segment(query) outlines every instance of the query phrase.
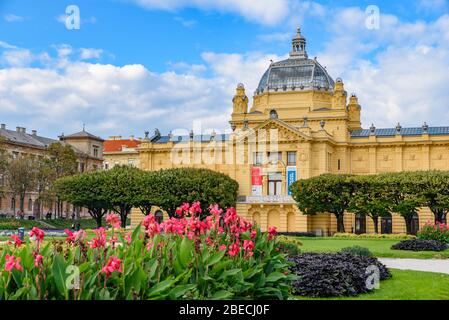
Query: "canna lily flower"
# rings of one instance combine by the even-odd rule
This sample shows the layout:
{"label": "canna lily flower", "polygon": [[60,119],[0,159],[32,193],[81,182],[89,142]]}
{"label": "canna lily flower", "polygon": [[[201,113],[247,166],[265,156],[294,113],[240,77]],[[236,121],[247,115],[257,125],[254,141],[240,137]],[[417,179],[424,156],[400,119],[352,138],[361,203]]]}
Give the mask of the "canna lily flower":
{"label": "canna lily flower", "polygon": [[275,235],[276,237],[277,232],[277,228],[274,226],[275,227],[270,227],[268,230],[268,235],[269,233],[268,239],[271,240]]}
{"label": "canna lily flower", "polygon": [[257,235],[257,231],[256,230],[252,230],[250,234],[251,239],[255,239],[255,238]]}
{"label": "canna lily flower", "polygon": [[199,201],[195,202],[194,202],[190,208],[189,211],[192,215],[194,215],[198,213],[198,214],[202,213],[202,211],[201,206]]}
{"label": "canna lily flower", "polygon": [[250,240],[244,240],[243,247],[246,251],[251,251],[253,250],[255,246],[254,247],[254,242]]}
{"label": "canna lily flower", "polygon": [[218,204],[214,204],[216,205],[210,205],[209,210],[212,215],[219,216],[222,214],[223,210],[223,209],[220,208]]}
{"label": "canna lily flower", "polygon": [[121,222],[120,217],[116,214],[111,213],[106,216],[106,222],[113,228],[119,229],[121,226]]}
{"label": "canna lily flower", "polygon": [[106,274],[107,278],[108,277],[114,272],[117,272],[122,273],[123,271],[121,267],[121,260],[113,256],[111,256],[108,261],[106,265],[102,268],[101,272]]}
{"label": "canna lily flower", "polygon": [[228,253],[231,257],[235,257],[239,253],[240,249],[239,245],[235,243],[233,244],[229,247],[229,249]]}
{"label": "canna lily flower", "polygon": [[21,259],[20,257],[16,257],[12,255],[6,254],[5,259],[6,259],[5,268],[6,271],[10,272],[14,269],[21,271],[23,271],[23,268],[21,264]]}
{"label": "canna lily flower", "polygon": [[105,230],[103,227],[99,227],[101,228],[94,230],[96,237],[92,238],[92,239],[89,243],[90,248],[95,249],[93,248],[98,248],[105,247],[106,243],[106,235]]}
{"label": "canna lily flower", "polygon": [[131,244],[132,240],[131,235],[130,233],[127,233],[124,238],[127,243],[130,244]]}
{"label": "canna lily flower", "polygon": [[223,244],[219,246],[219,250],[221,251],[225,251],[227,247],[225,247],[227,246]]}
{"label": "canna lily flower", "polygon": [[34,262],[34,266],[37,267],[42,263],[43,257],[42,255],[38,254],[36,254],[35,257]]}
{"label": "canna lily flower", "polygon": [[13,234],[12,236],[11,234],[11,238],[14,242],[13,243],[15,247],[20,247],[23,243],[23,242],[18,236]]}
{"label": "canna lily flower", "polygon": [[44,231],[36,227],[33,227],[29,234],[30,237],[32,237],[34,236],[37,242],[42,242],[44,238],[45,234]]}

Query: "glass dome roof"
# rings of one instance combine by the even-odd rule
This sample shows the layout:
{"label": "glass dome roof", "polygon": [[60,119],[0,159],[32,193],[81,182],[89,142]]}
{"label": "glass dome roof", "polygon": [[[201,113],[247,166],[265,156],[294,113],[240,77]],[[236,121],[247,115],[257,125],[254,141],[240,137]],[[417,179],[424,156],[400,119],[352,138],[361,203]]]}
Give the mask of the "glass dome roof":
{"label": "glass dome roof", "polygon": [[273,63],[269,67],[262,77],[255,94],[260,94],[265,92],[313,90],[317,90],[332,91],[334,87],[334,80],[330,77],[325,68],[320,65],[317,60],[308,59],[306,51],[306,39],[300,33],[299,27],[298,32],[292,41],[292,51],[289,58],[285,60]]}

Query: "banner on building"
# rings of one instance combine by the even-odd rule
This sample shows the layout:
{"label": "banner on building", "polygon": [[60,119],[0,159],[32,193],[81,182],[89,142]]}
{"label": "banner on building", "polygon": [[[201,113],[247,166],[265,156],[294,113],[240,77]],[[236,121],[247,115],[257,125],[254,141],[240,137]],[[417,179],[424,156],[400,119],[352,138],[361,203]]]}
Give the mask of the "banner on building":
{"label": "banner on building", "polygon": [[286,176],[286,181],[288,193],[288,195],[292,195],[291,191],[289,189],[290,185],[294,183],[297,179],[297,171],[296,166],[287,166],[286,170],[287,172]]}
{"label": "banner on building", "polygon": [[251,175],[252,181],[252,195],[255,196],[262,196],[262,180],[261,167],[252,167]]}

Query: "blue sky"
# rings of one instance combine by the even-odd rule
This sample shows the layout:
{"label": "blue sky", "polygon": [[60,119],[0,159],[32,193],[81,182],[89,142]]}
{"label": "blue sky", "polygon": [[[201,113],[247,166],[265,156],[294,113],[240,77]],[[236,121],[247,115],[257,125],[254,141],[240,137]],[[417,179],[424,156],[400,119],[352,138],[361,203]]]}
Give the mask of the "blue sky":
{"label": "blue sky", "polygon": [[[282,59],[290,50],[290,39],[297,25],[301,25],[304,34],[308,40],[308,52],[326,66],[333,77],[342,77],[349,92],[357,92],[363,108],[363,123],[366,128],[373,122],[379,127],[394,126],[399,120],[403,125],[420,126],[425,119],[432,125],[449,125],[447,82],[449,78],[449,4],[448,0],[381,1],[221,0],[0,0],[0,120],[10,127],[23,126],[49,136],[78,131],[84,122],[89,131],[105,137],[109,135],[143,135],[143,131],[157,127],[163,132],[180,128],[191,129],[193,121],[201,120],[204,126],[223,130],[228,127],[233,91],[238,82],[244,82],[250,97],[270,60]],[[80,8],[81,24],[79,31],[65,28],[65,10],[69,4]],[[375,4],[381,11],[380,29],[368,30],[365,25],[367,6]]]}

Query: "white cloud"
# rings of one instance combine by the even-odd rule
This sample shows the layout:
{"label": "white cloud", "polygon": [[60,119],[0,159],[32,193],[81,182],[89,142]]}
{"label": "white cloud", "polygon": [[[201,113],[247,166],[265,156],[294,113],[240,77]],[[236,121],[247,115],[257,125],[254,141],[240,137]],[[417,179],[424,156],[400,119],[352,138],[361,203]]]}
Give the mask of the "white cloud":
{"label": "white cloud", "polygon": [[196,25],[197,23],[197,21],[192,19],[185,19],[181,17],[175,17],[174,20],[182,24],[184,27],[189,28],[190,28]]}
{"label": "white cloud", "polygon": [[[78,130],[84,122],[93,133],[105,136],[120,133],[143,135],[144,130],[151,129],[156,126],[166,133],[170,130],[178,128],[191,129],[194,120],[201,120],[203,128],[214,128],[218,133],[230,128],[227,122],[232,106],[231,100],[238,82],[242,82],[246,84],[248,97],[255,90],[260,76],[268,66],[270,59],[277,59],[281,57],[253,53],[244,55],[208,53],[203,54],[203,64],[191,65],[184,63],[170,64],[176,71],[157,73],[151,71],[139,64],[133,65],[116,66],[108,64],[91,63],[72,60],[75,49],[67,45],[54,46],[57,57],[49,58],[48,53],[45,66],[39,67],[13,66],[0,70],[0,93],[1,101],[0,118],[20,118],[23,126],[37,128],[41,133],[53,136],[61,132],[69,133]],[[208,75],[202,75],[207,71]]]}
{"label": "white cloud", "polygon": [[289,0],[261,0],[253,1],[231,0],[155,0],[133,0],[134,2],[143,7],[150,9],[156,9],[172,11],[183,8],[189,7],[198,8],[202,10],[212,10],[229,13],[235,13],[240,15],[251,21],[271,25],[278,23],[289,14]]}
{"label": "white cloud", "polygon": [[91,59],[98,59],[102,56],[103,52],[103,50],[102,49],[86,48],[81,48],[80,51],[80,58],[84,60]]}
{"label": "white cloud", "polygon": [[4,17],[5,21],[10,22],[20,22],[24,21],[25,18],[24,17],[12,14],[8,14],[4,15]]}

